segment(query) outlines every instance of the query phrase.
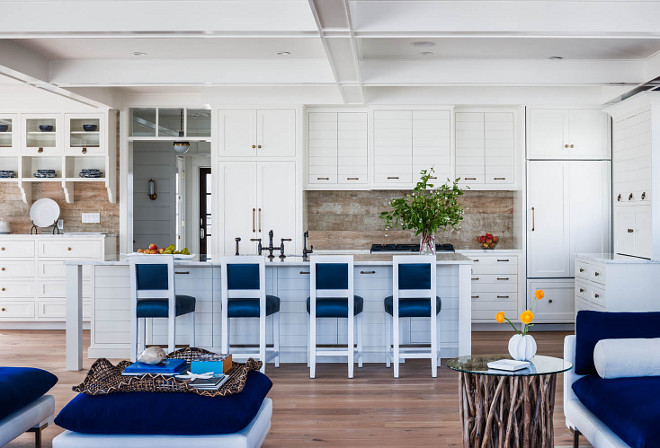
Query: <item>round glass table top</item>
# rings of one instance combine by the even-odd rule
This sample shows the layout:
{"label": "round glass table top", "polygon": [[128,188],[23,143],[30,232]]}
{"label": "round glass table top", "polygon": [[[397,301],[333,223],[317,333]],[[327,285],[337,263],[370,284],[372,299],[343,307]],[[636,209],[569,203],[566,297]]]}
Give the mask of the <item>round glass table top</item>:
{"label": "round glass table top", "polygon": [[561,373],[570,370],[573,366],[571,363],[560,358],[540,355],[534,356],[529,362],[529,367],[519,370],[513,371],[492,369],[488,367],[488,363],[504,359],[512,360],[510,356],[501,354],[486,354],[488,355],[464,356],[452,359],[447,362],[447,366],[453,370],[466,373],[485,375],[504,376],[529,376],[555,374]]}

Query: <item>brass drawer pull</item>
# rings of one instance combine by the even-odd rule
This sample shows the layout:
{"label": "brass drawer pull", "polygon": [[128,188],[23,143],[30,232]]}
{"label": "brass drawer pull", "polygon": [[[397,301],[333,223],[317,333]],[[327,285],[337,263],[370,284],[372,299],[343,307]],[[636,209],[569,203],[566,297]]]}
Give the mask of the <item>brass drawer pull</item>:
{"label": "brass drawer pull", "polygon": [[352,181],[357,181],[360,179],[357,177],[348,177],[347,180]]}
{"label": "brass drawer pull", "polygon": [[478,281],[479,279],[479,277],[474,277],[470,279],[473,281]]}
{"label": "brass drawer pull", "polygon": [[254,149],[256,148],[256,145],[251,145],[251,148]]}
{"label": "brass drawer pull", "polygon": [[5,271],[7,269],[4,267],[3,266],[0,270],[3,271]]}
{"label": "brass drawer pull", "polygon": [[595,293],[594,296],[595,298],[599,298],[601,296],[599,294]]}
{"label": "brass drawer pull", "polygon": [[643,192],[641,196],[641,199],[644,200],[645,200],[646,196],[646,192]]}
{"label": "brass drawer pull", "polygon": [[579,272],[584,272],[584,268],[579,268]]}
{"label": "brass drawer pull", "polygon": [[6,311],[6,308],[2,307],[4,308],[1,308],[1,311],[4,311],[2,312]]}
{"label": "brass drawer pull", "polygon": [[498,277],[497,280],[508,280],[511,278],[507,277]]}
{"label": "brass drawer pull", "polygon": [[360,271],[360,274],[374,274],[377,272],[375,271]]}
{"label": "brass drawer pull", "polygon": [[189,275],[190,273],[189,271],[185,271],[177,272],[175,270],[175,274],[184,275]]}
{"label": "brass drawer pull", "polygon": [[473,259],[473,262],[478,262],[481,260],[479,259]]}
{"label": "brass drawer pull", "polygon": [[476,177],[466,177],[465,180],[468,181],[468,180],[472,181],[476,181]]}
{"label": "brass drawer pull", "polygon": [[633,233],[634,231],[634,230],[630,228],[628,229],[627,230],[628,233]]}
{"label": "brass drawer pull", "polygon": [[5,247],[1,247],[0,249],[1,251],[5,251],[7,249]]}
{"label": "brass drawer pull", "polygon": [[511,260],[509,259],[497,259],[498,262],[508,262]]}
{"label": "brass drawer pull", "polygon": [[494,177],[493,180],[501,180],[503,181],[507,179],[504,177]]}
{"label": "brass drawer pull", "polygon": [[476,299],[480,297],[477,295],[472,295],[471,298],[474,299]]}
{"label": "brass drawer pull", "polygon": [[595,271],[597,272],[594,272],[594,276],[596,276],[596,277],[600,275],[599,272]]}
{"label": "brass drawer pull", "polygon": [[620,194],[618,194],[617,199],[617,201],[621,201],[622,197],[622,195]]}
{"label": "brass drawer pull", "polygon": [[260,149],[262,148],[262,145],[257,145],[257,148]]}
{"label": "brass drawer pull", "polygon": [[329,180],[329,177],[317,177],[317,180],[327,180],[325,181]]}
{"label": "brass drawer pull", "polygon": [[398,180],[399,178],[399,176],[388,176],[387,179],[390,180]]}
{"label": "brass drawer pull", "polygon": [[497,298],[508,298],[511,296],[505,295],[506,296],[499,295],[498,294]]}
{"label": "brass drawer pull", "polygon": [[6,288],[2,287],[4,288],[1,288],[2,293],[3,292],[6,291]]}
{"label": "brass drawer pull", "polygon": [[37,151],[39,153],[43,153],[44,149],[43,147],[39,147]]}
{"label": "brass drawer pull", "polygon": [[299,274],[303,275],[307,275],[311,273],[308,271],[300,271]]}
{"label": "brass drawer pull", "polygon": [[87,148],[83,147],[82,150],[82,154],[86,154],[87,152]]}
{"label": "brass drawer pull", "polygon": [[572,144],[571,143],[570,148],[574,148],[574,145]]}
{"label": "brass drawer pull", "polygon": [[583,288],[579,288],[579,292],[582,293],[584,292],[584,289]]}
{"label": "brass drawer pull", "polygon": [[563,145],[566,147],[564,148],[568,148],[568,144]]}
{"label": "brass drawer pull", "polygon": [[71,247],[67,247],[67,251],[71,251],[73,249]]}
{"label": "brass drawer pull", "polygon": [[437,176],[431,176],[428,178],[435,180],[437,180]]}
{"label": "brass drawer pull", "polygon": [[633,198],[633,193],[630,193],[628,197],[628,200],[632,200]]}

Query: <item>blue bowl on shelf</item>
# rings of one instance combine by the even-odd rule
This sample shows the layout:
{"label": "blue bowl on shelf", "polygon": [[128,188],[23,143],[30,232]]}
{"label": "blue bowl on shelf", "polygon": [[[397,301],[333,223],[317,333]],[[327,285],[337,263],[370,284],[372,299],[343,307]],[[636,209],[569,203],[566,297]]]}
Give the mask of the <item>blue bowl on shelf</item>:
{"label": "blue bowl on shelf", "polygon": [[53,169],[38,169],[37,172],[40,173],[44,173],[46,174],[50,173],[54,173],[57,171]]}
{"label": "blue bowl on shelf", "polygon": [[52,132],[54,128],[54,126],[52,125],[39,125],[39,130],[42,132]]}
{"label": "blue bowl on shelf", "polygon": [[97,130],[98,128],[98,126],[93,124],[83,124],[82,126],[85,132],[93,132]]}
{"label": "blue bowl on shelf", "polygon": [[9,125],[4,124],[0,124],[0,132],[7,132],[9,128]]}

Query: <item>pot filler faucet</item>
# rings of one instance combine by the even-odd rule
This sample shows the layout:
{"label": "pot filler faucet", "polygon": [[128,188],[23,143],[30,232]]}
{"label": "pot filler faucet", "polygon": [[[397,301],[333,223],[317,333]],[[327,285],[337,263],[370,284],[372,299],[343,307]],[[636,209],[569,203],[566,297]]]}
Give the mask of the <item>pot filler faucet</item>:
{"label": "pot filler faucet", "polygon": [[283,260],[286,258],[284,246],[284,242],[289,242],[293,240],[289,238],[282,238],[281,242],[279,247],[274,247],[273,244],[274,233],[271,229],[268,234],[269,236],[269,246],[265,247],[262,246],[262,238],[256,238],[249,240],[254,242],[258,242],[258,254],[262,255],[263,250],[268,250],[269,252],[268,258],[272,261],[276,257],[273,255],[273,251],[278,250],[280,251],[279,259]]}

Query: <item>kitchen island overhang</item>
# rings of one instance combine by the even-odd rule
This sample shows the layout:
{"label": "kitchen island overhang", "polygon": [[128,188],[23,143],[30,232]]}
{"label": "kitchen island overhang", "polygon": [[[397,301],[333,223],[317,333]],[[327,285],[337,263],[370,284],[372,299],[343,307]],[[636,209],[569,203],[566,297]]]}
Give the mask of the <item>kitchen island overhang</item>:
{"label": "kitchen island overhang", "polygon": [[[91,292],[91,341],[88,353],[89,358],[128,358],[130,343],[130,310],[129,263],[127,257],[112,261],[66,260],[66,370],[81,370],[83,365],[82,328],[82,266],[92,265]],[[444,253],[437,255],[437,291],[442,300],[439,329],[441,357],[446,358],[471,355],[471,268],[472,260],[462,254]],[[282,362],[306,362],[308,316],[305,303],[309,293],[309,263],[300,257],[290,256],[283,260],[266,258],[266,293],[278,295],[282,299],[281,334]],[[364,338],[365,362],[385,362],[385,314],[383,299],[392,293],[392,255],[376,254],[358,254],[354,256],[355,293],[365,298]],[[220,350],[220,262],[214,261],[175,260],[176,284],[177,293],[194,295],[197,299],[196,333],[197,345],[216,352]],[[402,341],[411,344],[423,344],[428,333],[428,321],[402,318]],[[336,325],[336,319],[318,326],[319,342],[330,345],[345,343],[346,333],[345,325]],[[254,343],[258,333],[256,326],[250,322],[232,324],[232,341],[240,345]],[[155,319],[148,327],[148,343],[162,344],[166,328],[166,320]],[[177,344],[185,343],[187,331],[177,331]]]}

